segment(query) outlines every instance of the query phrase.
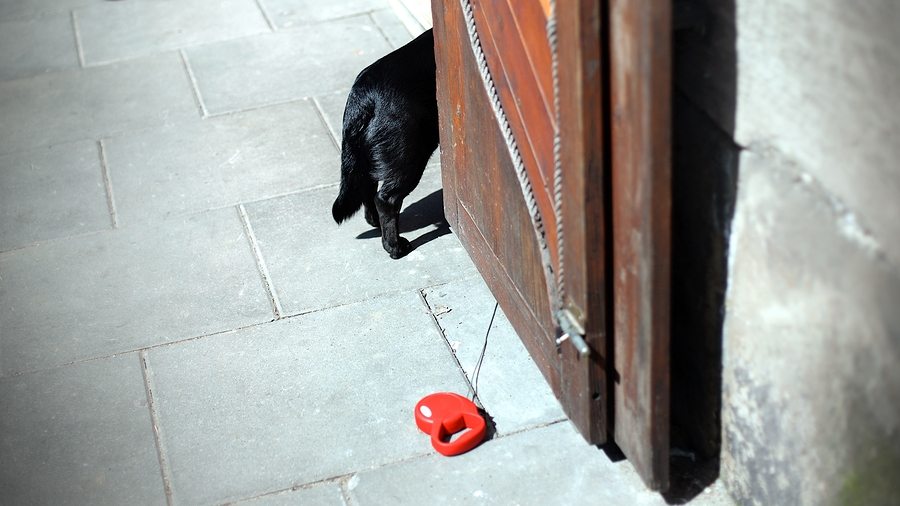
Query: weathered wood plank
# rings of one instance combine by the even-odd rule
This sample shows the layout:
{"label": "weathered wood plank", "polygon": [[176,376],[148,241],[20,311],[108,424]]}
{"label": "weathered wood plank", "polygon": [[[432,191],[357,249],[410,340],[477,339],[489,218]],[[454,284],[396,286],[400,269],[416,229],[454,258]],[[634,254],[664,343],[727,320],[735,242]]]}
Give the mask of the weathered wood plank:
{"label": "weathered wood plank", "polygon": [[614,334],[614,357],[617,380],[614,385],[614,439],[651,489],[666,489],[668,484],[670,385],[669,381],[671,166],[671,2],[659,0],[609,0],[612,171]]}
{"label": "weathered wood plank", "polygon": [[[552,174],[553,168],[553,131],[552,88],[543,92],[541,83],[553,78],[549,59],[531,61],[531,54],[549,53],[545,27],[546,21],[541,10],[520,12],[522,32],[511,7],[505,0],[473,0],[472,4],[479,35],[487,63],[515,138],[526,169],[533,186],[534,195],[544,218],[545,230],[554,264],[556,260],[555,220],[553,216]],[[532,13],[532,17],[524,18],[525,12]],[[544,96],[550,97],[549,106]],[[543,46],[543,51],[534,49]]]}
{"label": "weathered wood plank", "polygon": [[[575,424],[592,444],[606,442],[607,372],[611,360],[606,351],[607,328],[606,313],[606,274],[608,254],[606,250],[607,212],[604,199],[606,174],[608,170],[604,135],[605,89],[602,60],[600,4],[598,0],[557,0],[558,68],[559,88],[563,91],[559,99],[562,166],[564,170],[562,211],[564,256],[562,260],[565,291],[564,303],[579,320],[586,333],[585,338],[591,349],[591,356],[587,359],[566,356],[562,362],[565,394],[575,396],[566,400],[573,408],[570,412]],[[571,347],[565,347],[564,352],[571,352]]]}
{"label": "weathered wood plank", "polygon": [[493,113],[470,47],[464,19],[458,2],[432,2],[437,56],[439,68],[438,101],[444,179],[455,186],[456,202],[449,202],[452,193],[445,190],[445,208],[457,210],[455,230],[524,344],[558,397],[560,393],[559,365],[552,333],[553,326],[539,252],[529,213],[519,188],[512,162]]}
{"label": "weathered wood plank", "polygon": [[[445,30],[444,10],[433,6],[433,22],[435,34],[436,83],[437,81],[436,98],[438,104],[446,104],[443,108],[439,107],[440,139],[441,162],[443,167],[452,167],[457,166],[456,151],[453,145],[454,131],[461,131],[461,115],[448,114],[447,104],[452,104],[455,96],[460,96],[456,85],[462,84],[451,82],[450,77],[452,70],[461,67],[461,55],[459,51],[452,48],[454,41],[448,37]],[[442,170],[443,204],[446,220],[454,230],[458,229],[458,219],[457,170]]]}

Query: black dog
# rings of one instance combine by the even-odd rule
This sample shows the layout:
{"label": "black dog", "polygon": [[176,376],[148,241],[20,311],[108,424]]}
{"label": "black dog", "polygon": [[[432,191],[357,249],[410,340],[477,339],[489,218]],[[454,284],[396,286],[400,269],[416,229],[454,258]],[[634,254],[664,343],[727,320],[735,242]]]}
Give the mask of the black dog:
{"label": "black dog", "polygon": [[396,260],[409,252],[411,243],[399,235],[399,215],[403,200],[418,185],[428,160],[439,143],[433,32],[429,30],[409,43],[376,61],[358,75],[349,94],[343,118],[343,130],[340,191],[332,207],[333,217],[338,224],[354,215],[362,205],[365,209],[365,219],[372,226],[381,229],[383,248]]}

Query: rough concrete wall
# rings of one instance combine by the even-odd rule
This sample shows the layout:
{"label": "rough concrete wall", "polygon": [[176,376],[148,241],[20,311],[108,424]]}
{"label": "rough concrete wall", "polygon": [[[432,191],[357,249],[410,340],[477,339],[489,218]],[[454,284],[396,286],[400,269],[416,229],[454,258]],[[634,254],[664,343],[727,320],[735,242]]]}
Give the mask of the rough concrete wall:
{"label": "rough concrete wall", "polygon": [[900,2],[893,0],[872,0],[850,3],[840,0],[775,0],[761,3],[753,0],[706,0],[709,21],[705,40],[680,56],[679,86],[744,147],[769,143],[783,152],[855,214],[859,230],[850,232],[869,247],[873,245],[867,236],[874,236],[895,264],[900,263],[900,174],[897,168],[900,157]]}
{"label": "rough concrete wall", "polygon": [[839,0],[780,0],[761,3],[751,0],[737,2],[738,93],[735,137],[739,144],[749,147],[758,143],[770,143],[783,152],[856,216],[855,230],[848,230],[852,239],[868,249],[878,241],[896,264],[900,258],[900,111],[900,2],[893,0],[869,0],[858,2]]}
{"label": "rough concrete wall", "polygon": [[675,75],[680,89],[741,146],[736,205],[729,250],[729,282],[723,338],[723,444],[721,477],[739,503],[764,505],[893,504],[900,502],[900,89],[900,1],[878,0],[851,3],[840,0],[709,0],[710,24],[702,40],[677,55],[684,71]]}
{"label": "rough concrete wall", "polygon": [[756,144],[742,153],[737,203],[732,231],[730,274],[724,335],[723,384],[723,441],[722,476],[733,495],[742,503],[764,505],[897,504],[900,468],[900,271],[893,265],[845,233],[848,210],[799,164],[774,148]]}

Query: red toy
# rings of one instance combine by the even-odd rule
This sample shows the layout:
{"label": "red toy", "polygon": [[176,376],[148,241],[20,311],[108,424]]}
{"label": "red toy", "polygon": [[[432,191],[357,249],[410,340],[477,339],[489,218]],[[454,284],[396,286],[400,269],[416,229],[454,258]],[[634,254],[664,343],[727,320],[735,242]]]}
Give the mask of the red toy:
{"label": "red toy", "polygon": [[[441,392],[428,395],[419,401],[415,408],[415,417],[416,423],[420,430],[431,435],[432,445],[436,451],[446,456],[452,456],[464,453],[474,448],[484,439],[486,432],[486,423],[483,417],[479,414],[477,406],[470,400],[458,394],[446,392]],[[451,442],[450,437],[466,429],[470,429]]]}

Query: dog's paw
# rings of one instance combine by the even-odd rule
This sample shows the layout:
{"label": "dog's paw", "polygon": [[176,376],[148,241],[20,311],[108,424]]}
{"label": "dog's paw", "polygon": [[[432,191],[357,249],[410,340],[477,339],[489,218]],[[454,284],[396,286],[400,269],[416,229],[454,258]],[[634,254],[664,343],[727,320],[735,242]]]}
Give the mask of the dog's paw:
{"label": "dog's paw", "polygon": [[409,241],[402,237],[398,237],[398,244],[393,248],[387,251],[392,259],[398,259],[403,257],[409,253],[411,249],[411,245]]}

